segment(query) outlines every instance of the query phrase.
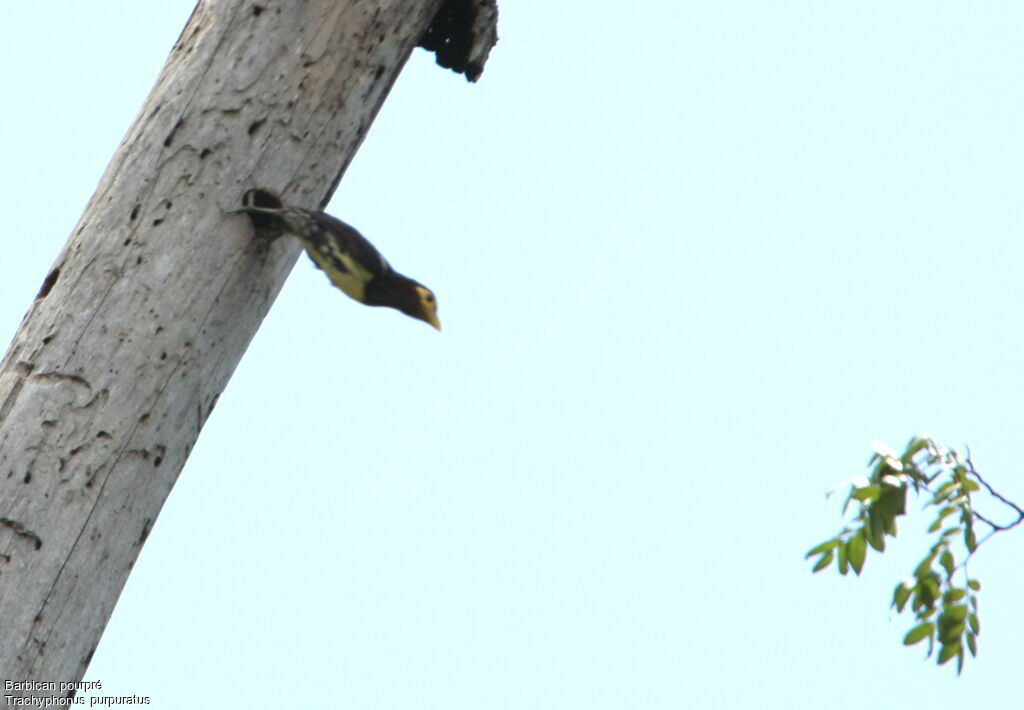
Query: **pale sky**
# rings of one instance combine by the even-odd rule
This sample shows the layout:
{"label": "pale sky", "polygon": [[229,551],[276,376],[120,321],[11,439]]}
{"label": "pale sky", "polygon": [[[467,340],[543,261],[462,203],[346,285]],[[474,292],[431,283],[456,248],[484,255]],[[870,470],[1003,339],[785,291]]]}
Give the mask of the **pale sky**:
{"label": "pale sky", "polygon": [[[913,620],[888,612],[891,589],[922,557],[928,518],[911,516],[884,558],[869,554],[863,579],[811,574],[802,554],[840,528],[838,502],[823,497],[836,482],[863,471],[875,438],[895,446],[923,431],[952,446],[970,445],[980,469],[1008,497],[1024,502],[1018,448],[1024,343],[1017,324],[1024,293],[1021,207],[1024,6],[1018,3],[884,2],[651,2],[630,11],[620,2],[502,2],[498,44],[478,85],[440,68],[420,49],[409,62],[328,209],[370,237],[395,266],[437,292],[444,333],[391,311],[361,307],[336,289],[302,256],[220,400],[150,536],[86,676],[110,694],[148,696],[154,709],[247,707],[607,709],[616,708],[812,709],[1008,707],[1020,694],[1020,532],[998,537],[981,550],[971,572],[982,581],[980,655],[960,677],[899,644]],[[0,116],[7,235],[0,299],[0,337],[6,346],[156,77],[193,6],[193,0],[58,2],[3,4],[1,53],[7,108]]]}

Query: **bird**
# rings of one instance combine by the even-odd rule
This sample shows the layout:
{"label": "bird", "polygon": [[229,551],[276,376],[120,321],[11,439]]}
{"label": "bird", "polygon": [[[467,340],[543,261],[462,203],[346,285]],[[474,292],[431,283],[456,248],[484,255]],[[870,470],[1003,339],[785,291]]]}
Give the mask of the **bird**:
{"label": "bird", "polygon": [[323,212],[288,206],[265,190],[248,190],[243,197],[243,207],[233,213],[248,213],[258,233],[269,234],[273,238],[282,234],[290,234],[298,239],[316,266],[325,272],[331,282],[351,298],[367,306],[390,307],[441,330],[435,294],[426,286],[396,271],[375,247],[356,229],[342,221]]}

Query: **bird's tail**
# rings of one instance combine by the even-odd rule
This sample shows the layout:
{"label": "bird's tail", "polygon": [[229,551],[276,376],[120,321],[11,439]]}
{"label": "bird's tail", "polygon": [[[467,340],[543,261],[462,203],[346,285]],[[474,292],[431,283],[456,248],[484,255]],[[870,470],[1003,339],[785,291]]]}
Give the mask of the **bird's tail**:
{"label": "bird's tail", "polygon": [[285,223],[282,217],[286,209],[281,199],[271,192],[260,189],[250,189],[243,194],[243,207],[227,214],[235,214],[244,213],[248,215],[257,234],[271,239],[275,238],[285,231]]}

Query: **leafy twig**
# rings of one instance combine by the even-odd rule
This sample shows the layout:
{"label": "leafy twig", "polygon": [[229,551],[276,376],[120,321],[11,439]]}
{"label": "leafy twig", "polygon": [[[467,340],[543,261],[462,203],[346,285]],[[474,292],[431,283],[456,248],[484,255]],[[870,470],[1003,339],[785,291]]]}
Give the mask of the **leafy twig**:
{"label": "leafy twig", "polygon": [[[966,458],[954,451],[938,445],[927,436],[913,437],[899,456],[888,446],[875,444],[875,452],[869,461],[870,476],[853,476],[843,509],[844,515],[850,503],[857,502],[857,512],[836,536],[812,548],[805,557],[818,557],[812,571],[821,571],[836,561],[839,573],[845,576],[850,568],[859,576],[863,568],[869,546],[880,552],[885,551],[885,537],[896,537],[896,519],[906,514],[907,491],[930,494],[925,507],[934,506],[938,511],[927,532],[938,536],[909,580],[898,584],[893,593],[892,606],[902,613],[909,603],[918,623],[903,637],[906,646],[928,639],[928,656],[934,652],[936,640],[940,647],[937,660],[940,665],[956,656],[958,675],[963,669],[965,647],[972,656],[976,655],[980,626],[977,614],[977,595],[982,585],[967,573],[967,563],[981,545],[996,533],[1008,530],[1024,521],[1024,510],[998,493],[975,469],[969,450]],[[971,496],[983,488],[994,498],[1015,511],[1018,520],[1006,525],[999,525],[975,511]],[[979,543],[974,528],[976,519],[992,528]],[[956,564],[957,555],[962,556],[962,563]]]}

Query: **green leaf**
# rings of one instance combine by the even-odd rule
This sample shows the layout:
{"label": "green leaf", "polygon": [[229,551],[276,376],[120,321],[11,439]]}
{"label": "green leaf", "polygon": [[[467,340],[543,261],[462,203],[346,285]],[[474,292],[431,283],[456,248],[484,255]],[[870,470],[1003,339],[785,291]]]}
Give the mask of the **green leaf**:
{"label": "green leaf", "polygon": [[932,574],[931,566],[936,556],[936,552],[934,550],[920,562],[913,574],[915,578],[922,579]]}
{"label": "green leaf", "polygon": [[946,506],[940,510],[935,520],[928,529],[929,533],[937,531],[943,524],[946,518],[957,511],[958,509],[952,506]]}
{"label": "green leaf", "polygon": [[865,536],[862,531],[861,533],[853,536],[850,540],[848,553],[850,564],[858,576],[859,576],[863,567],[866,556],[866,545]]}
{"label": "green leaf", "polygon": [[903,611],[913,589],[902,582],[896,586],[894,591],[892,605],[899,613]]}
{"label": "green leaf", "polygon": [[883,519],[884,523],[887,529],[895,518],[905,513],[907,487],[903,486],[897,487],[887,487],[874,506]]}
{"label": "green leaf", "polygon": [[973,527],[967,526],[964,531],[964,537],[965,545],[968,551],[973,553],[977,547],[977,542]]}
{"label": "green leaf", "polygon": [[953,625],[944,627],[940,616],[939,625],[939,639],[942,644],[950,644],[956,642],[963,635],[965,628],[965,624],[961,622]]}
{"label": "green leaf", "polygon": [[935,623],[927,622],[919,624],[911,629],[905,636],[903,642],[905,646],[913,645],[920,642],[920,641],[933,635],[935,628]]}
{"label": "green leaf", "polygon": [[962,636],[965,630],[965,621],[967,614],[967,605],[944,605],[937,622],[940,642],[945,645],[954,642]]}
{"label": "green leaf", "polygon": [[928,438],[920,437],[913,437],[908,443],[906,448],[902,457],[908,464],[912,458],[923,449],[928,448],[930,441]]}
{"label": "green leaf", "polygon": [[849,546],[849,541],[843,543],[837,548],[838,558],[838,565],[840,574],[845,576],[848,572],[849,560],[848,550]]}
{"label": "green leaf", "polygon": [[806,559],[825,552],[834,548],[840,544],[840,540],[837,538],[833,538],[821,543],[810,550],[805,555],[805,559]]}
{"label": "green leaf", "polygon": [[924,606],[929,607],[934,606],[936,601],[939,597],[940,589],[937,576],[933,573],[919,579],[918,588],[920,590],[921,600]]}
{"label": "green leaf", "polygon": [[953,622],[960,622],[964,620],[968,613],[968,607],[965,605],[949,605],[943,607],[943,616]]}
{"label": "green leaf", "polygon": [[954,603],[964,598],[967,593],[965,589],[959,588],[950,588],[944,596],[944,602],[948,604]]}
{"label": "green leaf", "polygon": [[977,614],[971,613],[967,617],[969,626],[971,631],[971,635],[975,636],[980,634],[980,623]]}
{"label": "green leaf", "polygon": [[870,501],[874,501],[878,499],[882,491],[881,486],[877,485],[870,485],[862,487],[855,487],[851,492],[851,496],[857,500],[863,502]]}
{"label": "green leaf", "polygon": [[835,554],[830,550],[824,554],[823,554],[812,569],[812,573],[816,573],[829,566],[833,560]]}
{"label": "green leaf", "polygon": [[943,551],[940,557],[940,564],[946,571],[948,576],[952,577],[955,567],[954,558],[951,552],[948,549]]}
{"label": "green leaf", "polygon": [[901,515],[906,513],[906,505],[908,489],[908,486],[903,486],[896,491],[896,492],[892,494],[896,502],[896,510]]}
{"label": "green leaf", "polygon": [[978,580],[968,580],[967,584],[969,588],[975,591],[980,591],[981,585]]}
{"label": "green leaf", "polygon": [[953,657],[962,652],[961,645],[958,641],[950,644],[943,645],[940,651],[937,662],[939,666],[944,664]]}
{"label": "green leaf", "polygon": [[958,483],[954,480],[950,480],[940,486],[936,491],[931,502],[932,506],[937,504],[949,496],[952,490]]}
{"label": "green leaf", "polygon": [[974,634],[968,633],[966,637],[967,645],[969,650],[972,657],[977,657],[977,647],[976,638]]}
{"label": "green leaf", "polygon": [[868,525],[864,530],[867,541],[873,548],[880,552],[884,552],[885,546],[885,542],[884,538],[885,534],[883,522],[881,516],[877,514],[871,514],[868,518]]}

